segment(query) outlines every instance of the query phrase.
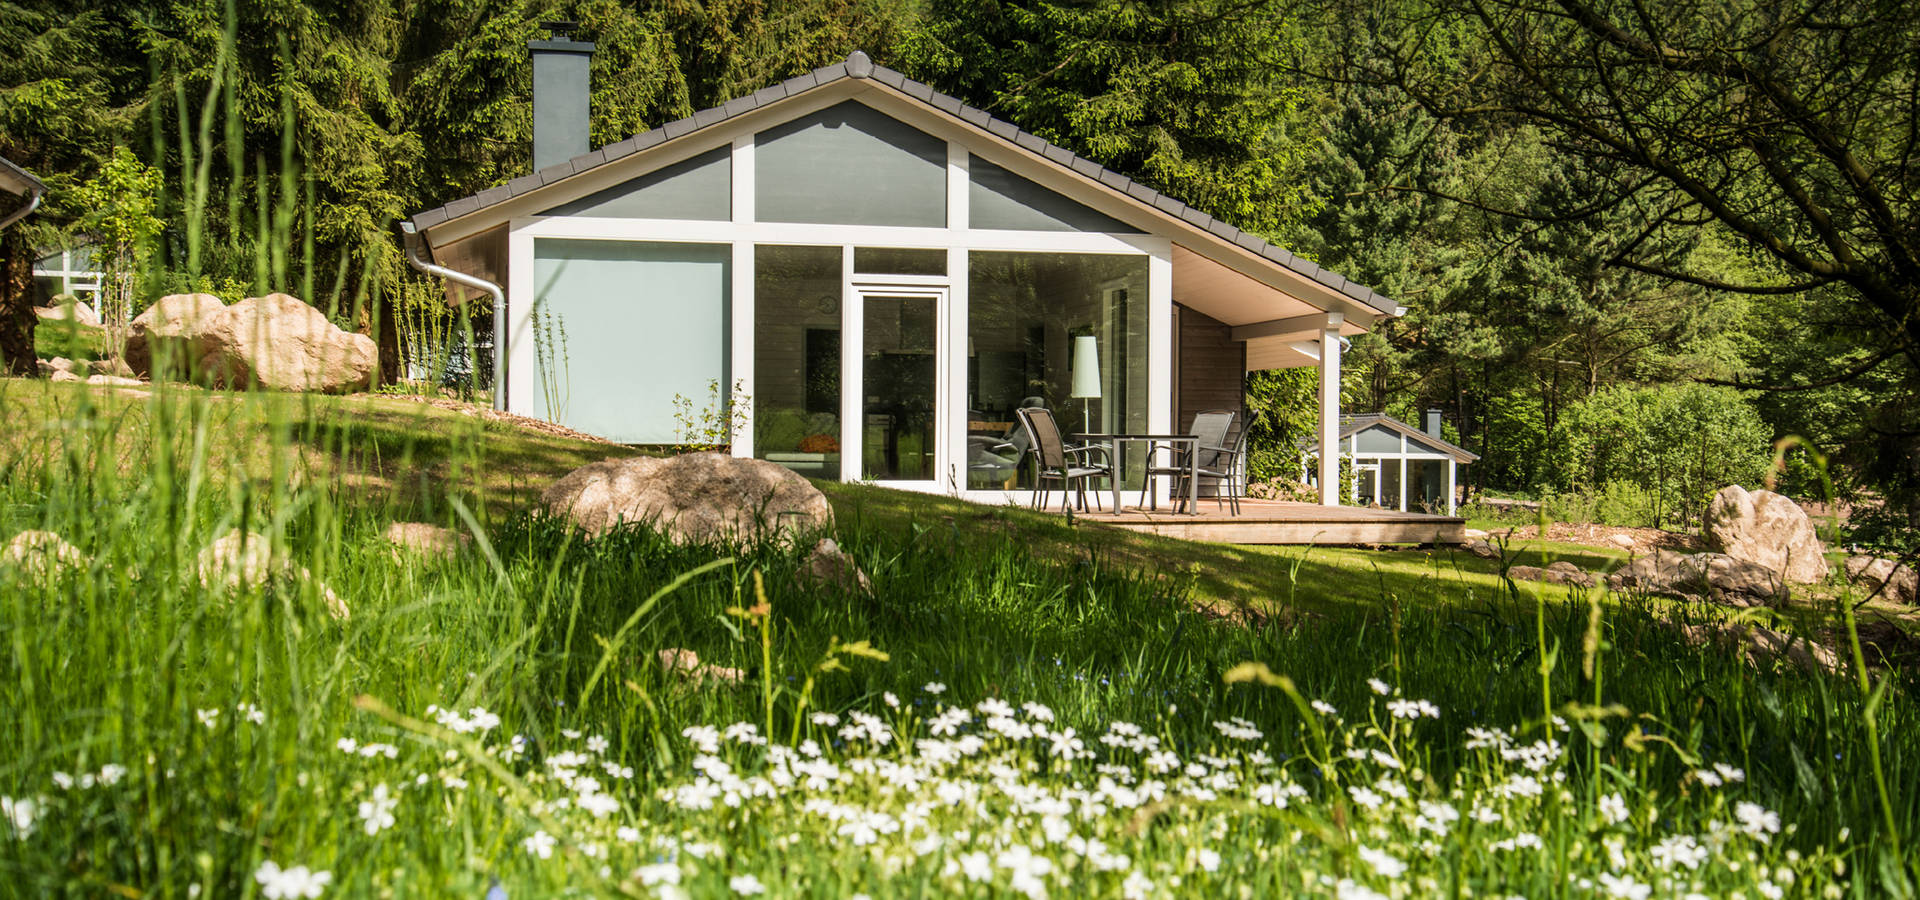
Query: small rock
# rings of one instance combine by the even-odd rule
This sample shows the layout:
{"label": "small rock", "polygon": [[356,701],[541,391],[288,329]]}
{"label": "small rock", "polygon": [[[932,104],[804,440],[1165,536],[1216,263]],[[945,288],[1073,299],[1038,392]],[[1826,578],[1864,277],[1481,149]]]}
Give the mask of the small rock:
{"label": "small rock", "polygon": [[646,523],[679,544],[727,540],[747,542],[823,531],[832,525],[832,510],[824,495],[805,478],[780,465],[762,460],[742,459],[715,452],[699,452],[667,458],[637,457],[605,460],[580,467],[554,483],[542,495],[542,504],[555,516],[568,516],[589,536],[596,536],[624,522]]}
{"label": "small rock", "polygon": [[1845,562],[1845,572],[1849,582],[1868,594],[1877,592],[1884,598],[1899,604],[1912,605],[1920,594],[1920,575],[1912,568],[1889,559],[1869,556],[1849,556]]}
{"label": "small rock", "polygon": [[1809,671],[1837,672],[1840,667],[1839,658],[1833,650],[1821,644],[1803,639],[1798,639],[1762,626],[1746,624],[1697,624],[1682,627],[1681,631],[1686,641],[1694,646],[1703,646],[1711,642],[1739,651],[1750,665],[1764,667],[1774,661],[1783,659]]}
{"label": "small rock", "polygon": [[385,533],[385,539],[398,548],[426,555],[451,559],[470,540],[469,536],[440,526],[416,522],[394,522],[389,525]]}
{"label": "small rock", "polygon": [[61,369],[56,369],[48,376],[50,381],[55,382],[60,382],[83,383],[85,379],[69,370]]}
{"label": "small rock", "polygon": [[138,376],[124,359],[113,358],[104,360],[94,360],[89,367],[89,371],[95,374],[101,374],[131,379]]}
{"label": "small rock", "polygon": [[[310,571],[287,560],[273,561],[270,543],[264,536],[234,529],[205,548],[196,558],[195,573],[201,585],[208,588],[223,587],[232,592],[257,588],[273,578],[286,577],[304,581],[314,580]],[[318,584],[330,615],[337,619],[349,619],[350,611],[346,603],[324,584]]]}
{"label": "small rock", "polygon": [[1594,576],[1568,561],[1561,560],[1555,562],[1544,568],[1525,566],[1514,566],[1508,569],[1508,576],[1516,580],[1523,580],[1585,588],[1592,588],[1596,583]]}
{"label": "small rock", "polygon": [[1608,538],[1608,543],[1625,550],[1631,551],[1636,548],[1637,543],[1634,537],[1628,534],[1622,533],[1616,533]]}
{"label": "small rock", "polygon": [[708,681],[732,685],[744,683],[745,673],[738,668],[718,666],[702,663],[694,650],[682,648],[669,648],[658,651],[657,657],[663,669],[670,675],[676,675],[695,684],[702,684]]}
{"label": "small rock", "polygon": [[138,379],[113,375],[97,374],[89,376],[85,379],[87,384],[98,386],[144,386],[145,382]]}
{"label": "small rock", "polygon": [[1470,540],[1477,539],[1485,539],[1490,536],[1489,532],[1479,529],[1468,528],[1464,530],[1464,537]]}
{"label": "small rock", "polygon": [[65,569],[85,567],[88,561],[86,555],[54,532],[41,530],[28,530],[15,535],[0,552],[0,565],[20,568],[33,577],[43,577]]}
{"label": "small rock", "polygon": [[1469,540],[1465,547],[1468,552],[1477,557],[1490,560],[1501,560],[1500,548],[1485,539]]}
{"label": "small rock", "polygon": [[845,591],[872,594],[871,580],[838,545],[833,538],[822,538],[796,572],[796,581],[817,586],[836,586]]}

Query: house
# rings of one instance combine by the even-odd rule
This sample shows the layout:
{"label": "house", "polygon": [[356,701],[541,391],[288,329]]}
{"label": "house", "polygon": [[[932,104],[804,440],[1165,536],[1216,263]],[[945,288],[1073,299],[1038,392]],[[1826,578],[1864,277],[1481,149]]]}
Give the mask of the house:
{"label": "house", "polygon": [[[1457,468],[1480,458],[1443,438],[1441,409],[1427,409],[1422,430],[1379,412],[1342,417],[1338,436],[1339,453],[1351,462],[1354,477],[1350,497],[1352,504],[1412,512],[1418,510],[1437,512],[1443,508],[1447,517],[1456,513]],[[1328,484],[1320,478],[1320,452],[1314,441],[1301,441],[1302,480],[1311,485]]]}
{"label": "house", "polygon": [[848,59],[606,147],[588,150],[587,65],[594,46],[559,35],[533,42],[536,173],[415,216],[402,227],[415,267],[448,278],[450,291],[487,293],[495,302],[496,406],[632,444],[677,442],[676,396],[703,407],[737,385],[747,398],[730,451],[785,464],[809,475],[992,499],[1024,494],[1024,476],[1001,445],[1020,406],[1047,405],[1069,430],[1169,433],[1201,409],[1240,408],[1247,370],[1319,365],[1324,445],[1336,444],[1340,344],[1401,310],[1375,292],[853,53]]}

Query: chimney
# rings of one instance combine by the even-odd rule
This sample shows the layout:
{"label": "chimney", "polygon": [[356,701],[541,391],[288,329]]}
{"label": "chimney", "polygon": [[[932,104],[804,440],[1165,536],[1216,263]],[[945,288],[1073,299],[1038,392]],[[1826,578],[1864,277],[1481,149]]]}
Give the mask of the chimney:
{"label": "chimney", "polygon": [[571,40],[574,22],[550,22],[542,24],[549,32],[549,39],[528,41],[533,73],[533,121],[532,166],[535,172],[589,152],[589,63],[595,44]]}
{"label": "chimney", "polygon": [[1428,408],[1425,412],[1424,432],[1431,437],[1444,440],[1442,429],[1442,410],[1438,408]]}

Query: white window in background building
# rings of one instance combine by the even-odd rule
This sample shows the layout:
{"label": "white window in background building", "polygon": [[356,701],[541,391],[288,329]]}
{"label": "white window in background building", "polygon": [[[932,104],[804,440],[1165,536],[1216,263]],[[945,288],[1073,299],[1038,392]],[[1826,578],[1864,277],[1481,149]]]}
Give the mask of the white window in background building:
{"label": "white window in background building", "polygon": [[53,251],[35,261],[32,273],[36,288],[34,301],[36,306],[49,306],[54,297],[63,294],[71,294],[97,309],[102,273],[94,269],[93,255],[91,246],[82,245],[76,248]]}

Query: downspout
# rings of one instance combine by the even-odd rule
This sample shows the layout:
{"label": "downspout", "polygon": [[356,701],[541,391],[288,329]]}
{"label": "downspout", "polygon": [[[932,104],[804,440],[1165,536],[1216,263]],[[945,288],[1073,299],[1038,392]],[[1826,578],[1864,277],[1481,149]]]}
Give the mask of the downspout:
{"label": "downspout", "polygon": [[30,182],[28,186],[29,190],[29,197],[27,202],[21,207],[0,220],[0,230],[7,228],[34,212],[40,205],[46,191],[44,186],[37,183]]}
{"label": "downspout", "polygon": [[507,399],[506,344],[506,301],[502,287],[492,282],[428,262],[421,253],[424,243],[412,221],[404,221],[400,223],[406,257],[410,265],[417,271],[484,292],[491,296],[493,303],[494,340],[493,349],[495,357],[493,408],[504,412]]}

